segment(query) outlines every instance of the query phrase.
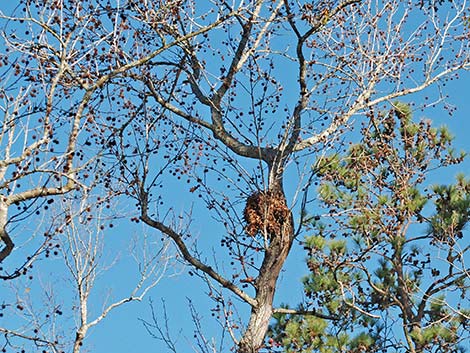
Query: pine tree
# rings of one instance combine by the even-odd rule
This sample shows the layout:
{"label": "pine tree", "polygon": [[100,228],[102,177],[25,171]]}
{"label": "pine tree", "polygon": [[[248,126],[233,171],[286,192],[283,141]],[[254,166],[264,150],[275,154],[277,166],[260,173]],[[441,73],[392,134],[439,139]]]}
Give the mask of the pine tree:
{"label": "pine tree", "polygon": [[307,255],[308,274],[303,280],[306,302],[299,307],[304,314],[291,315],[279,314],[271,328],[271,348],[288,352],[387,352],[390,348],[395,352],[464,352],[463,343],[469,339],[470,310],[467,299],[469,282],[464,263],[468,256],[468,242],[464,235],[464,227],[468,223],[470,212],[470,180],[459,174],[455,183],[446,185],[432,185],[436,170],[462,163],[465,153],[456,154],[452,147],[453,138],[446,127],[434,128],[428,120],[414,122],[410,106],[396,101],[391,109],[376,116],[372,115],[362,129],[362,138],[345,153],[333,154],[318,161],[314,167],[320,176],[318,191],[326,214],[309,218],[307,224],[313,229],[303,242]]}

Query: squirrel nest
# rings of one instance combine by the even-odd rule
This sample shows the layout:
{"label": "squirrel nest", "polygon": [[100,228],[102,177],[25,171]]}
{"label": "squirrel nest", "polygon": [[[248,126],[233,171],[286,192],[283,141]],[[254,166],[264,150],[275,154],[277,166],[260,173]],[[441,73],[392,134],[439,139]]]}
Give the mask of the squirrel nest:
{"label": "squirrel nest", "polygon": [[280,192],[264,191],[259,191],[254,193],[247,198],[246,205],[244,211],[244,218],[246,223],[245,232],[252,237],[259,233],[271,238],[281,233],[284,224],[290,220],[290,211],[286,203],[284,195]]}

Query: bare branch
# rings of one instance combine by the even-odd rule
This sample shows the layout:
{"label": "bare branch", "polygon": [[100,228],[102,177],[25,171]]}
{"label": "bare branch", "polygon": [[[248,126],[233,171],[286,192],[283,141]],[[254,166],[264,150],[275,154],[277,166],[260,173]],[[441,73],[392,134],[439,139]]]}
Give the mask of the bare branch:
{"label": "bare branch", "polygon": [[205,273],[224,287],[228,289],[251,306],[256,306],[256,300],[251,297],[243,291],[232,282],[224,278],[211,267],[206,265],[192,255],[189,251],[181,235],[177,233],[172,229],[160,222],[152,219],[148,214],[148,195],[145,191],[141,189],[140,195],[141,209],[141,220],[153,228],[158,230],[170,237],[178,248],[185,260],[197,269]]}

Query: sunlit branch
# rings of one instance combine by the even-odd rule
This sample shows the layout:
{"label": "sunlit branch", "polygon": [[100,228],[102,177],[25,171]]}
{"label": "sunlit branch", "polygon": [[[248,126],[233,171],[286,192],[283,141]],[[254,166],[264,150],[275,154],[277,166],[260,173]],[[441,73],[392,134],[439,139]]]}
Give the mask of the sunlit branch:
{"label": "sunlit branch", "polygon": [[273,311],[274,314],[298,315],[312,316],[320,318],[327,320],[334,320],[332,321],[340,320],[341,318],[337,316],[324,314],[323,313],[316,310],[301,310],[282,308],[274,308]]}

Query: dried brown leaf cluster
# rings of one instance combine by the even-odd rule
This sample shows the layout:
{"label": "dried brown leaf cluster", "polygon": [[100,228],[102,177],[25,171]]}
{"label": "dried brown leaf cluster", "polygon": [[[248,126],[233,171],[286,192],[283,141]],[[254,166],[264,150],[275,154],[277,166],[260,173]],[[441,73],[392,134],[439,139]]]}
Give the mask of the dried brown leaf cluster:
{"label": "dried brown leaf cluster", "polygon": [[247,200],[244,212],[244,217],[246,224],[245,230],[248,235],[253,236],[260,233],[270,238],[280,234],[286,222],[288,222],[290,218],[290,211],[286,203],[285,197],[281,192],[263,191],[258,191],[249,196]]}

